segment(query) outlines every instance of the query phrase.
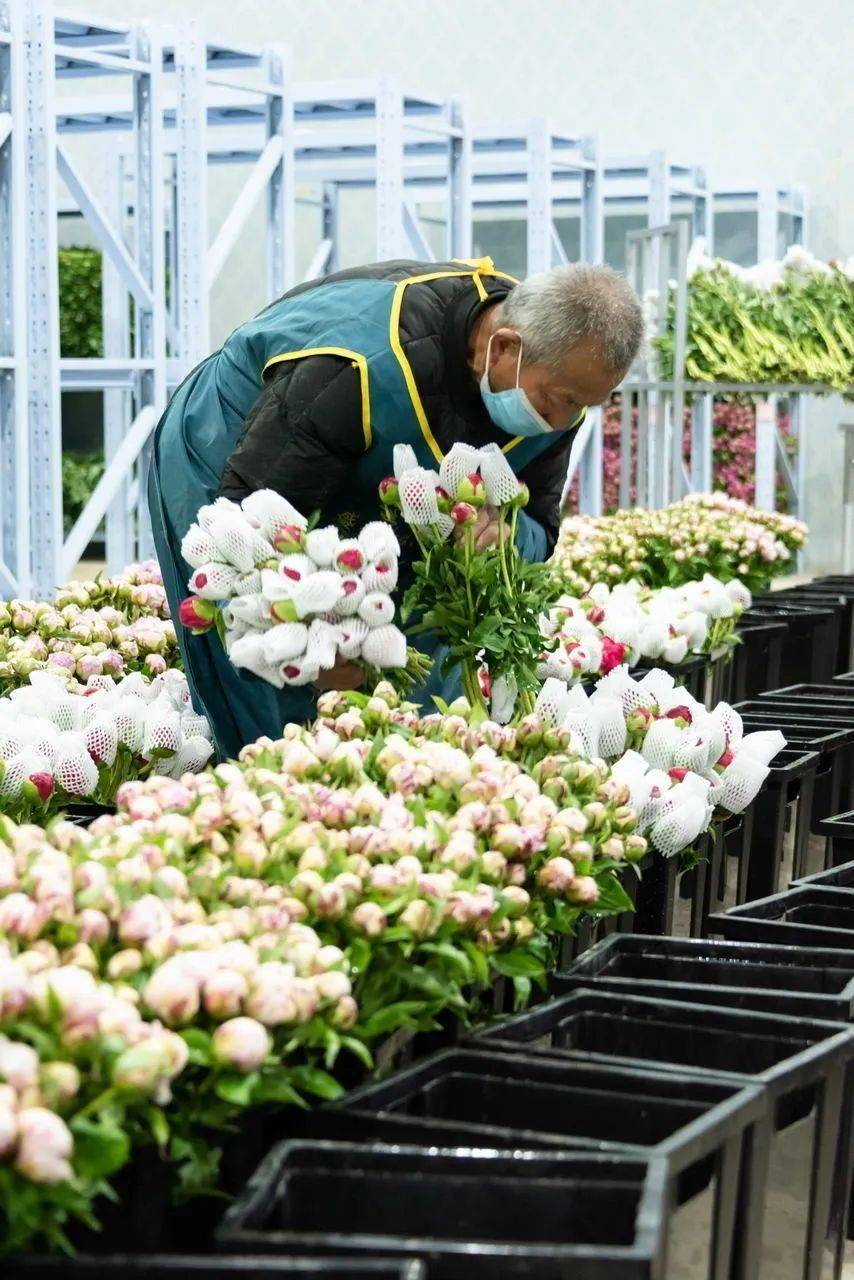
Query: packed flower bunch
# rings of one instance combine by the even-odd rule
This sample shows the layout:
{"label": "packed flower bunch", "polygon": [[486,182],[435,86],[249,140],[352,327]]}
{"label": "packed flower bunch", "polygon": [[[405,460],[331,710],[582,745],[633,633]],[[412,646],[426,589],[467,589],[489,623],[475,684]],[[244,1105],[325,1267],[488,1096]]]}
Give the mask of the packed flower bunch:
{"label": "packed flower bunch", "polygon": [[[755,496],[755,410],[752,405],[724,398],[714,400],[712,415],[713,437],[713,488],[751,504]],[[603,512],[614,513],[620,506],[621,411],[619,395],[603,408]],[[782,411],[778,416],[778,425],[791,458],[796,441],[790,436],[790,416]],[[685,408],[683,427],[684,459],[690,458],[691,432],[691,406]],[[576,475],[565,503],[566,515],[578,512],[579,481]],[[780,475],[778,483],[778,508],[784,510],[787,495]],[[633,453],[636,447],[637,431],[637,409],[633,413],[631,433]],[[635,502],[636,488],[632,483],[629,493],[629,503]]]}
{"label": "packed flower bunch", "polygon": [[[608,914],[631,905],[615,873],[646,852],[624,784],[612,782],[607,766],[568,755],[569,730],[547,728],[534,717],[519,727],[469,723],[463,699],[452,715],[421,717],[386,684],[371,695],[323,694],[316,724],[246,748],[242,759],[179,781],[158,776],[120,788],[117,811],[84,829],[59,821],[47,830],[0,821],[0,1059],[0,1073],[15,1092],[0,1093],[0,1127],[7,1159],[0,1167],[2,1239],[6,1247],[22,1248],[39,1235],[60,1244],[64,1216],[91,1218],[93,1199],[139,1144],[157,1142],[179,1165],[185,1186],[198,1186],[215,1168],[216,1132],[250,1106],[337,1095],[335,1065],[341,1049],[370,1065],[369,1047],[400,1027],[430,1028],[443,1011],[471,1017],[473,989],[486,988],[498,973],[513,979],[522,1000],[545,970],[556,935],[572,930],[583,913]],[[37,1146],[29,1142],[29,1107],[46,1113]]]}
{"label": "packed flower bunch", "polygon": [[570,689],[559,679],[546,679],[535,708],[545,723],[570,731],[570,747],[592,760],[604,760],[610,765],[611,776],[628,787],[641,832],[659,852],[668,856],[685,851],[708,829],[716,813],[721,817],[742,812],[755,798],[768,775],[772,759],[786,744],[780,731],[761,731],[744,735],[741,716],[725,702],[709,710],[660,669],[653,669],[638,680],[632,679],[626,666],[619,666],[600,680],[591,696],[578,684]]}
{"label": "packed flower bunch", "polygon": [[198,635],[217,627],[232,664],[280,688],[313,684],[321,673],[343,659],[361,662],[369,673],[397,669],[412,676],[426,674],[422,657],[408,650],[405,635],[394,625],[395,607],[391,594],[397,584],[399,547],[393,532],[384,521],[368,522],[356,538],[341,538],[336,527],[312,528],[292,504],[270,489],[251,493],[240,505],[223,498],[202,509],[182,541],[182,555],[194,570],[188,585],[193,594],[180,604],[180,623]]}
{"label": "packed flower bunch", "polygon": [[[845,391],[854,384],[854,266],[851,258],[843,263],[822,263],[801,246],[791,246],[781,261],[765,261],[750,269],[706,257],[702,243],[696,244],[689,261],[688,317],[685,371],[691,380],[755,383],[810,384],[829,390]],[[673,300],[669,303],[670,330],[657,344],[662,377],[671,378],[673,361]]]}
{"label": "packed flower bunch", "polygon": [[708,574],[725,583],[737,578],[753,595],[766,590],[774,576],[785,572],[806,540],[807,528],[801,521],[777,512],[765,512],[719,493],[691,496],[660,510],[627,509],[606,517],[575,516],[564,519],[551,563],[561,582],[572,595],[585,595],[597,582],[611,585],[636,579],[649,587],[678,587]]}
{"label": "packed flower bunch", "polygon": [[159,566],[154,559],[127,566],[119,575],[111,577],[100,574],[91,580],[70,583],[58,590],[53,603],[59,611],[70,605],[83,609],[96,609],[109,606],[121,612],[128,623],[141,618],[155,617],[169,619],[169,608]]}
{"label": "packed flower bunch", "polygon": [[153,772],[176,777],[203,769],[213,751],[208,721],[193,712],[186,677],[173,669],[149,681],[139,672],[116,681],[106,676],[90,676],[82,693],[72,692],[47,672],[33,673],[29,684],[0,699],[0,812],[18,820],[43,822],[71,802],[84,800],[102,804],[111,804],[121,783]]}
{"label": "packed flower bunch", "polygon": [[735,645],[737,620],[751,603],[751,594],[737,579],[725,584],[706,574],[703,579],[674,588],[645,589],[637,580],[611,587],[599,582],[582,597],[562,596],[541,622],[542,635],[552,644],[538,668],[539,679],[556,678],[569,685],[603,676],[624,663],[633,667],[653,659],[674,667],[697,653],[721,656]]}
{"label": "packed flower bunch", "polygon": [[[555,592],[546,566],[527,562],[518,552],[516,537],[519,514],[528,501],[528,488],[518,480],[500,448],[493,443],[478,449],[458,442],[443,459],[438,473],[419,466],[412,448],[399,444],[394,451],[394,474],[381,481],[380,498],[391,519],[399,513],[415,536],[422,555],[413,565],[413,581],[405,596],[402,615],[411,635],[435,632],[448,648],[442,662],[442,675],[459,666],[464,696],[485,715],[491,699],[492,715],[508,720],[518,697],[521,709],[530,709],[536,692],[536,667],[542,643],[537,624],[538,613]],[[498,546],[477,550],[474,537],[479,513],[486,506],[498,516]]]}
{"label": "packed flower bunch", "polygon": [[[0,693],[5,693],[26,683],[33,672],[48,671],[73,687],[82,686],[92,676],[105,674],[117,677],[139,671],[152,678],[181,663],[173,623],[155,612],[141,613],[132,620],[115,605],[84,607],[76,603],[27,602],[14,600],[0,603]],[[143,606],[134,606],[135,613]]]}

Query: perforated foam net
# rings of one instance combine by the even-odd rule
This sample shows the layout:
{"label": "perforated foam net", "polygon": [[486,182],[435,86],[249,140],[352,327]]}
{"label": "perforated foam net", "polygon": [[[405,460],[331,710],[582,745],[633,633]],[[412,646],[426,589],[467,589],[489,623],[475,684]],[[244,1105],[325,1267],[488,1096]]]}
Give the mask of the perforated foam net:
{"label": "perforated foam net", "polygon": [[270,489],[263,489],[254,492],[241,501],[241,509],[256,525],[263,537],[268,538],[280,524],[294,524],[301,528],[305,527],[306,519],[285,497]]}
{"label": "perforated foam net", "polygon": [[196,737],[201,737],[212,740],[212,732],[207,717],[191,712],[186,713],[182,718],[181,723],[182,732],[185,738]]}
{"label": "perforated foam net", "polygon": [[666,719],[658,719],[650,726],[641,745],[641,753],[651,767],[666,771],[674,765],[676,751],[685,739],[685,731],[679,728],[674,721]]}
{"label": "perforated foam net", "polygon": [[418,467],[417,457],[412,447],[406,444],[396,444],[393,448],[393,470],[395,477],[399,480],[406,471],[412,470]]}
{"label": "perforated foam net", "polygon": [[338,552],[339,538],[337,529],[332,526],[315,529],[306,534],[305,543],[306,553],[317,567],[328,568],[333,564]]}
{"label": "perforated foam net", "polygon": [[254,629],[263,629],[273,626],[273,621],[270,611],[270,602],[262,593],[235,597],[223,608],[223,617],[226,627],[231,627],[236,623],[242,623],[247,627]]}
{"label": "perforated foam net", "polygon": [[114,763],[118,747],[118,736],[114,720],[105,714],[99,714],[87,729],[85,735],[85,741],[86,749],[95,761],[110,766]]}
{"label": "perforated foam net", "polygon": [[625,748],[627,734],[625,720],[621,703],[617,698],[604,698],[597,701],[593,710],[597,726],[598,753],[605,759],[612,759],[620,755]]}
{"label": "perforated foam net", "polygon": [[718,805],[732,813],[742,812],[755,798],[770,771],[769,766],[747,754],[738,754],[720,776],[715,798]]}
{"label": "perforated foam net", "polygon": [[481,448],[481,462],[480,467],[486,493],[487,502],[496,506],[502,506],[516,498],[520,489],[520,484],[506,457],[497,444],[491,443]]}
{"label": "perforated foam net", "polygon": [[212,743],[204,736],[192,736],[184,740],[179,751],[172,760],[166,760],[162,762],[166,776],[177,778],[181,777],[183,773],[197,773],[201,771],[211,757],[214,749]]}
{"label": "perforated foam net", "polygon": [[43,772],[52,772],[49,761],[32,748],[26,747],[7,762],[5,771],[0,781],[0,796],[9,797],[15,797],[20,793],[23,782],[33,774]]}
{"label": "perforated foam net", "polygon": [[332,608],[333,615],[337,618],[344,618],[356,615],[366,594],[366,590],[363,580],[357,575],[345,575],[342,579],[342,593]]}
{"label": "perforated foam net", "polygon": [[295,584],[292,597],[299,617],[303,618],[332,609],[341,598],[343,587],[341,575],[329,570],[318,570],[313,576]]}
{"label": "perforated foam net", "polygon": [[124,697],[115,715],[115,724],[118,740],[135,753],[139,752],[142,748],[146,707],[142,700],[134,697]]}
{"label": "perforated foam net", "polygon": [[86,749],[85,740],[81,737],[76,741],[71,741],[71,737],[76,735],[68,735],[58,751],[54,769],[54,776],[59,786],[71,795],[84,796],[91,794],[97,788],[99,777],[97,767]]}
{"label": "perforated foam net", "polygon": [[399,489],[403,519],[412,526],[423,527],[436,524],[439,516],[438,501],[435,490],[437,479],[433,472],[418,467],[413,470],[405,472],[400,480]]}
{"label": "perforated foam net", "polygon": [[735,749],[736,757],[744,755],[764,765],[770,765],[774,758],[786,746],[786,740],[783,734],[778,730],[755,731],[745,735]]}
{"label": "perforated foam net", "polygon": [[553,726],[560,725],[566,710],[566,692],[563,682],[558,678],[551,676],[547,676],[544,681],[536,700],[534,710],[544,721]]}
{"label": "perforated foam net", "polygon": [[363,642],[369,631],[368,624],[356,615],[339,622],[335,628],[338,651],[343,659],[354,659],[360,655]]}
{"label": "perforated foam net", "polygon": [[185,561],[193,568],[198,568],[216,558],[216,546],[210,535],[197,524],[192,524],[181,542],[181,553]]}
{"label": "perforated foam net", "polygon": [[271,545],[248,521],[241,511],[236,513],[226,513],[211,524],[209,531],[219,552],[219,557],[243,573],[249,572],[260,562],[269,557],[271,553]]}
{"label": "perforated foam net", "polygon": [[312,683],[317,680],[319,673],[319,668],[316,664],[309,662],[304,656],[300,659],[296,659],[282,665],[280,672],[281,677],[284,684],[293,687],[300,687]]}
{"label": "perforated foam net", "polygon": [[401,668],[406,666],[407,656],[406,636],[395,626],[389,625],[372,628],[365,637],[362,646],[362,655],[366,663],[381,668]]}
{"label": "perforated foam net", "polygon": [[381,570],[377,564],[368,564],[361,575],[363,584],[367,592],[378,592],[389,593],[393,591],[397,585],[398,579],[398,563],[395,558],[389,557],[378,562],[385,567]]}
{"label": "perforated foam net", "polygon": [[266,636],[253,632],[241,637],[232,644],[229,655],[231,663],[237,668],[246,670],[266,681],[275,683],[279,680],[277,664],[271,662],[265,657],[264,648]]}
{"label": "perforated foam net", "polygon": [[384,558],[398,559],[400,553],[400,546],[397,538],[391,526],[386,521],[372,521],[364,525],[358,536],[359,544],[369,562]]}
{"label": "perforated foam net", "polygon": [[672,795],[663,803],[662,811],[653,824],[649,833],[649,838],[656,849],[665,856],[673,856],[689,846],[708,826],[708,807],[697,795],[676,796]]}
{"label": "perforated foam net", "polygon": [[371,627],[388,626],[393,621],[395,614],[395,605],[390,596],[379,592],[368,592],[359,606],[358,615]]}
{"label": "perforated foam net", "polygon": [[304,652],[308,641],[308,627],[302,623],[284,623],[273,626],[264,636],[261,646],[261,655],[267,663],[277,665]]}
{"label": "perforated foam net", "polygon": [[461,481],[466,475],[478,471],[481,461],[481,450],[460,442],[453,445],[440,464],[439,478],[441,485],[452,499],[456,498],[458,488]]}
{"label": "perforated foam net", "polygon": [[308,639],[305,651],[306,660],[310,663],[316,663],[320,670],[329,670],[335,665],[337,654],[337,633],[335,628],[329,624],[319,620],[314,620],[309,627]]}
{"label": "perforated foam net", "polygon": [[214,503],[203,506],[197,514],[197,520],[202,529],[209,532],[214,522],[226,514],[240,514],[240,506],[224,496],[216,499]]}
{"label": "perforated foam net", "polygon": [[179,714],[175,711],[156,704],[148,709],[146,715],[142,754],[148,756],[155,750],[178,751],[182,738]]}
{"label": "perforated foam net", "polygon": [[195,570],[189,581],[189,589],[196,595],[202,598],[215,601],[227,598],[231,595],[239,576],[238,570],[228,565],[212,561]]}
{"label": "perforated foam net", "polygon": [[733,749],[741,742],[743,735],[743,722],[741,716],[728,704],[720,701],[714,709],[714,714],[722,726],[728,746]]}

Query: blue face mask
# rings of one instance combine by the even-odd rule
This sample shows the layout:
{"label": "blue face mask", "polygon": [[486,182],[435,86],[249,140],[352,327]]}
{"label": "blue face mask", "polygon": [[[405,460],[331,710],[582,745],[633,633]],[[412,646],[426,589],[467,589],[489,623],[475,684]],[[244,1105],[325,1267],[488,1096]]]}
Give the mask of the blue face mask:
{"label": "blue face mask", "polygon": [[487,348],[485,370],[480,382],[481,395],[491,420],[501,429],[511,436],[535,437],[545,433],[550,433],[554,430],[531,403],[525,391],[519,384],[522,349],[520,344],[516,375],[516,387],[498,392],[491,390],[488,374],[492,336]]}

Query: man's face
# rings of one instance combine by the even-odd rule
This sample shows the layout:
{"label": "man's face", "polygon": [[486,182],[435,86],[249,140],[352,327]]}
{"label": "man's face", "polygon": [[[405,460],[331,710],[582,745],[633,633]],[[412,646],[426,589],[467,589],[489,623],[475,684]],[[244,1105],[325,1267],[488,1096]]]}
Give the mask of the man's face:
{"label": "man's face", "polygon": [[[532,405],[554,431],[570,428],[586,406],[599,405],[607,400],[624,374],[608,366],[596,345],[589,339],[582,339],[571,348],[559,368],[555,369],[542,364],[526,363],[524,349],[518,381]],[[520,346],[519,334],[511,328],[501,327],[492,336],[489,364],[489,383],[493,391],[504,391],[516,386]]]}

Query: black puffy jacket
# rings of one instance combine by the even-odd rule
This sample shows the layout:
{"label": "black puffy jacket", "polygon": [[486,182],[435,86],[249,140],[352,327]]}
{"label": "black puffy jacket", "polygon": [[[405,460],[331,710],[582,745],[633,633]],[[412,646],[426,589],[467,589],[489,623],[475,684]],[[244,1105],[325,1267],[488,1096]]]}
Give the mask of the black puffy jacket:
{"label": "black puffy jacket", "polygon": [[[333,356],[315,356],[271,366],[268,384],[249,413],[241,440],[227,461],[220,484],[220,494],[237,501],[258,488],[273,487],[303,512],[320,511],[322,517],[344,491],[352,462],[364,451],[359,375],[349,360]],[[488,442],[506,443],[507,437],[491,422],[468,364],[468,342],[475,321],[485,308],[502,301],[513,286],[506,279],[485,275],[481,279],[489,297],[481,300],[468,277],[452,276],[414,284],[406,289],[400,320],[401,342],[412,369],[432,432],[444,453],[458,440],[478,447]],[[568,464],[573,432],[560,432],[554,443],[520,472],[532,495],[526,513],[544,528],[546,555],[552,550],[558,532],[560,499]],[[399,279],[442,269],[441,264],[392,261],[340,272],[325,281],[351,278]],[[293,293],[316,287],[324,280],[300,285]]]}

